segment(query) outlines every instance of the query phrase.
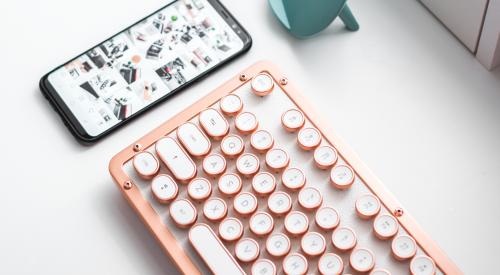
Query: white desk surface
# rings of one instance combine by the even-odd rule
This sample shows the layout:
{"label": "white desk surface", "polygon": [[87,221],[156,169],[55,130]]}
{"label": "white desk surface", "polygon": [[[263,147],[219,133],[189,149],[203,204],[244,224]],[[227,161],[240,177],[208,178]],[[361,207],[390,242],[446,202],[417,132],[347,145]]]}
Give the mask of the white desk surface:
{"label": "white desk surface", "polygon": [[40,1],[0,1],[1,59],[2,108],[0,108],[2,157],[0,161],[2,174],[0,209],[0,274],[166,274],[175,272],[163,252],[113,184],[107,170],[108,162],[115,153],[207,93],[240,70],[260,59],[268,59],[278,64],[330,121],[344,138],[466,274],[488,274],[497,269],[500,225],[500,71],[488,72],[476,60],[419,2],[407,0],[368,1],[354,0],[349,3],[362,28],[356,33],[346,32],[338,21],[315,38],[301,41],[288,35],[273,16],[265,1],[223,1],[253,36],[254,44],[249,53],[95,145],[84,148],[74,140],[38,90],[38,80],[44,73],[163,5],[164,1],[145,0],[83,1],[44,0]]}

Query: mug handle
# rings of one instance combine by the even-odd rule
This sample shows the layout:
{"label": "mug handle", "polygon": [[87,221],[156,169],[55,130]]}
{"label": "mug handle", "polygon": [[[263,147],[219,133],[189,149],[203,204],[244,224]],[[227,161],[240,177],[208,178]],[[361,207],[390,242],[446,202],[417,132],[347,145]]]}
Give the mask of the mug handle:
{"label": "mug handle", "polygon": [[346,3],[339,14],[340,19],[342,20],[348,30],[352,31],[356,31],[359,29],[359,25],[352,13],[350,9]]}

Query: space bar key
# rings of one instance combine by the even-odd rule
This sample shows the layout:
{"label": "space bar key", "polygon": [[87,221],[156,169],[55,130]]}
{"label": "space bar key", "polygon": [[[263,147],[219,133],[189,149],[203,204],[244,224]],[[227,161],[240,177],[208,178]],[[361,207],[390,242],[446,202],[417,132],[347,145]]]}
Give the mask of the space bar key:
{"label": "space bar key", "polygon": [[241,274],[246,274],[220,240],[209,226],[203,223],[199,223],[191,227],[189,234],[189,239],[191,244],[209,268],[214,274],[232,274],[236,275]]}

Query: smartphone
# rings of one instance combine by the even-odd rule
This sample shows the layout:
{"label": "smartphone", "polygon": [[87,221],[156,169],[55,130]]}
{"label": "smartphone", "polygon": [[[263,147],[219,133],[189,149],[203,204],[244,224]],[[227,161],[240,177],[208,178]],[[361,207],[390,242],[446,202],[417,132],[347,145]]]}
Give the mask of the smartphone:
{"label": "smartphone", "polygon": [[67,127],[78,140],[86,144],[94,142],[151,108],[175,93],[185,88],[249,49],[252,42],[251,37],[222,4],[216,0],[175,0],[136,23],[64,64],[56,68],[41,78],[40,83],[41,92],[59,114]]}

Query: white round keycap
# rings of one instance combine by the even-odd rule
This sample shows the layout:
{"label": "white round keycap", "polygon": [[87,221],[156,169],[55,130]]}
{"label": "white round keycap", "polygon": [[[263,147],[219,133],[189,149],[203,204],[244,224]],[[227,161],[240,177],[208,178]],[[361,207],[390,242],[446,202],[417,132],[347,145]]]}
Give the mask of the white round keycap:
{"label": "white round keycap", "polygon": [[376,216],[379,212],[381,208],[381,206],[380,202],[378,198],[371,194],[365,194],[360,197],[356,200],[355,207],[357,213],[361,218],[366,219]]}
{"label": "white round keycap", "polygon": [[274,264],[274,263],[269,260],[265,259],[259,259],[252,265],[251,272],[252,275],[275,275],[276,273],[276,268]]}
{"label": "white round keycap", "polygon": [[282,114],[282,119],[281,117],[283,127],[287,130],[291,132],[296,131],[303,127],[303,126],[305,122],[305,117],[302,112],[296,109],[291,109]]}
{"label": "white round keycap", "polygon": [[354,181],[354,174],[353,169],[345,165],[338,165],[334,167],[333,167],[330,174],[330,180],[334,187],[338,188],[339,189],[346,189],[350,187]]}
{"label": "white round keycap", "polygon": [[243,226],[241,222],[237,219],[235,218],[226,218],[220,223],[219,228],[219,234],[221,238],[222,239],[226,241],[234,241],[238,239],[242,236],[243,232]]}
{"label": "white round keycap", "polygon": [[252,216],[249,221],[250,229],[253,233],[259,236],[267,235],[268,234],[273,230],[274,226],[274,221],[272,217],[267,213],[262,211],[259,211]]}
{"label": "white round keycap", "polygon": [[251,85],[253,93],[259,96],[264,96],[272,92],[274,86],[274,82],[272,78],[272,77],[265,73],[260,73],[252,79]]}
{"label": "white round keycap", "polygon": [[235,254],[238,260],[242,261],[243,262],[249,262],[253,261],[258,258],[259,254],[259,247],[258,243],[254,240],[250,238],[245,238],[238,241],[238,242],[235,247]]}
{"label": "white round keycap", "polygon": [[282,215],[287,213],[290,211],[292,204],[291,197],[287,194],[283,192],[279,191],[277,192],[272,193],[268,199],[268,207],[271,212],[276,215]]}
{"label": "white round keycap", "polygon": [[285,150],[278,148],[274,148],[270,150],[269,150],[266,155],[266,164],[271,170],[275,171],[279,171],[287,167],[289,163],[289,158],[288,154]]}
{"label": "white round keycap", "polygon": [[211,194],[212,190],[211,185],[209,181],[203,178],[194,178],[188,185],[187,190],[189,197],[195,200],[199,201],[207,199]]}
{"label": "white round keycap", "polygon": [[178,187],[174,180],[168,175],[159,175],[153,179],[151,185],[152,191],[156,199],[160,202],[165,203],[175,199],[178,193]]}
{"label": "white round keycap", "polygon": [[371,270],[375,265],[375,258],[372,252],[369,250],[365,248],[357,248],[351,253],[350,258],[350,266],[355,270],[359,272],[367,272]]}
{"label": "white round keycap", "polygon": [[231,174],[225,174],[220,177],[218,183],[218,188],[221,193],[227,196],[231,196],[235,194],[239,193],[242,187],[242,183],[241,179],[238,175],[230,173]]}
{"label": "white round keycap", "polygon": [[411,258],[415,256],[417,250],[417,246],[415,240],[411,237],[407,235],[401,235],[394,238],[391,246],[392,252],[395,258],[399,260],[406,260]]}
{"label": "white round keycap", "polygon": [[236,114],[241,111],[243,107],[243,103],[240,97],[234,94],[229,94],[221,99],[220,102],[220,108],[221,110],[225,115],[232,116]]}
{"label": "white round keycap", "polygon": [[247,112],[241,112],[235,119],[235,126],[237,130],[244,134],[247,134],[256,130],[258,126],[258,121],[256,117],[253,113]]}
{"label": "white round keycap", "polygon": [[315,221],[318,226],[319,227],[325,230],[328,230],[333,229],[337,227],[340,221],[340,217],[338,213],[334,208],[326,206],[324,206],[317,210],[315,217]]}
{"label": "white round keycap", "polygon": [[274,140],[272,136],[268,131],[264,130],[258,130],[251,135],[251,146],[257,151],[262,153],[268,150],[273,146],[274,142]]}
{"label": "white round keycap", "polygon": [[314,159],[315,163],[318,167],[322,169],[326,169],[333,166],[337,161],[338,158],[336,150],[332,147],[330,146],[321,146],[317,148],[316,147],[314,154]]}
{"label": "white round keycap", "polygon": [[204,217],[211,221],[217,221],[221,220],[226,216],[227,212],[227,206],[223,199],[217,198],[209,198],[205,203],[203,209]]}
{"label": "white round keycap", "polygon": [[410,270],[412,275],[434,275],[436,272],[436,267],[434,261],[430,258],[424,255],[420,255],[413,258],[413,259],[410,264]]}
{"label": "white round keycap", "polygon": [[254,155],[250,153],[245,153],[239,157],[236,162],[236,165],[238,172],[247,177],[253,176],[254,174],[258,172],[259,168],[259,159]]}
{"label": "white round keycap", "polygon": [[212,176],[217,176],[223,173],[226,169],[226,161],[222,155],[218,154],[210,154],[204,159],[203,164],[203,169],[206,174]]}
{"label": "white round keycap", "polygon": [[344,268],[342,258],[337,255],[333,253],[326,253],[319,259],[318,266],[319,272],[323,275],[339,275],[342,273],[343,269]]}
{"label": "white round keycap", "polygon": [[279,233],[275,233],[268,237],[267,241],[266,242],[266,249],[269,254],[275,257],[280,257],[286,255],[290,250],[291,245],[290,240],[285,234]]}
{"label": "white round keycap", "polygon": [[383,214],[376,217],[373,224],[374,232],[377,237],[383,240],[391,238],[397,234],[399,227],[397,220],[392,216],[387,214]]}
{"label": "white round keycap", "polygon": [[325,251],[326,247],[326,242],[324,237],[320,234],[316,232],[308,232],[302,237],[301,244],[302,251],[307,255],[312,256],[317,256],[321,254]]}
{"label": "white round keycap", "polygon": [[249,215],[253,213],[257,208],[257,201],[256,197],[252,194],[248,192],[240,192],[234,199],[234,210],[241,215]]}
{"label": "white round keycap", "polygon": [[321,144],[322,137],[320,133],[317,129],[313,128],[304,128],[299,131],[298,136],[298,142],[300,147],[305,150],[310,150],[314,149],[319,146],[320,142]]}
{"label": "white round keycap", "polygon": [[221,150],[223,154],[230,158],[233,158],[241,154],[244,150],[244,142],[241,137],[240,137],[236,135],[227,135],[221,142]]}
{"label": "white round keycap", "polygon": [[296,168],[288,168],[283,172],[282,177],[282,182],[284,186],[291,190],[298,190],[302,188],[305,184],[306,182],[306,178],[304,173],[300,169]]}
{"label": "white round keycap", "polygon": [[185,199],[179,199],[171,203],[169,210],[170,215],[174,222],[180,227],[187,227],[191,225],[196,221],[197,217],[197,212],[195,208],[192,203]]}
{"label": "white round keycap", "polygon": [[276,186],[276,182],[275,177],[271,174],[267,172],[260,172],[253,177],[252,182],[252,187],[255,192],[260,195],[266,195],[271,193],[275,190]]}
{"label": "white round keycap", "polygon": [[159,170],[159,163],[157,159],[152,153],[148,152],[141,152],[137,154],[136,154],[133,159],[133,165],[138,175],[144,178],[149,179],[155,175]]}
{"label": "white round keycap", "polygon": [[308,230],[309,224],[309,222],[307,216],[301,212],[297,211],[291,211],[286,217],[284,222],[285,228],[287,232],[293,235],[300,235],[304,233]]}
{"label": "white round keycap", "polygon": [[345,251],[352,249],[356,245],[357,241],[357,240],[356,236],[353,230],[347,227],[340,227],[335,230],[332,234],[332,243],[336,248],[340,250]]}
{"label": "white round keycap", "polygon": [[378,268],[371,271],[369,275],[391,275],[391,273],[387,270]]}
{"label": "white round keycap", "polygon": [[298,197],[299,204],[304,208],[309,210],[318,208],[322,203],[322,196],[319,190],[313,187],[305,187],[299,192]]}
{"label": "white round keycap", "polygon": [[308,263],[306,258],[300,254],[296,253],[292,253],[288,255],[287,255],[283,261],[283,270],[286,274],[291,275],[302,275],[306,273],[308,269]]}

